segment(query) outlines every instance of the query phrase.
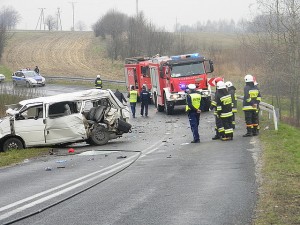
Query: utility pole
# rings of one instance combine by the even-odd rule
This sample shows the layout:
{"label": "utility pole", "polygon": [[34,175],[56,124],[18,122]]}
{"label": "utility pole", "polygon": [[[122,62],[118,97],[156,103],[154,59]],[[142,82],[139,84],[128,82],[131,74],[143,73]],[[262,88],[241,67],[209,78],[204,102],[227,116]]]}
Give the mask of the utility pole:
{"label": "utility pole", "polygon": [[73,16],[73,24],[72,31],[75,31],[75,21],[74,23],[75,19],[75,15],[74,10],[75,12],[74,7],[75,9],[75,3],[78,3],[76,2],[69,2],[72,4]]}
{"label": "utility pole", "polygon": [[60,14],[60,8],[56,8],[58,9],[57,14],[57,30],[61,30],[62,32],[62,26]]}
{"label": "utility pole", "polygon": [[138,18],[138,0],[136,0],[136,15]]}
{"label": "utility pole", "polygon": [[45,24],[44,13],[44,9],[47,9],[45,8],[39,8],[40,12],[41,10],[40,15],[35,29],[36,31],[38,26],[40,23],[40,31],[42,28],[42,23],[44,26],[44,31],[45,29]]}

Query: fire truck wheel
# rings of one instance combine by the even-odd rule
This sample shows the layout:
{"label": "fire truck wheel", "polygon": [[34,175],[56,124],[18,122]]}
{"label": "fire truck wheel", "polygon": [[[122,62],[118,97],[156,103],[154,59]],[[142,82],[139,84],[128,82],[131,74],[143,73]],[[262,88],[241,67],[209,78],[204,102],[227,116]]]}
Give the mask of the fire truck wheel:
{"label": "fire truck wheel", "polygon": [[164,99],[165,113],[168,115],[172,115],[174,110],[174,106],[170,106],[167,101],[166,95],[164,95]]}

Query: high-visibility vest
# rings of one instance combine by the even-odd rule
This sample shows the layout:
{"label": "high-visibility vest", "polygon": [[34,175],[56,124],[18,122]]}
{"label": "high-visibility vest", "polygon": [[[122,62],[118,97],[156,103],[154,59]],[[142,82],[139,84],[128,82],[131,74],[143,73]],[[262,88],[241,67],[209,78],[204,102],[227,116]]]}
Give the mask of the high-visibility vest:
{"label": "high-visibility vest", "polygon": [[98,88],[102,88],[102,80],[101,79],[97,79],[95,83],[95,87]]}
{"label": "high-visibility vest", "polygon": [[[199,109],[200,109],[201,95],[201,94],[196,93],[193,93],[189,94],[191,97],[191,101],[194,108]],[[189,111],[190,109],[188,105],[186,105],[186,111]]]}
{"label": "high-visibility vest", "polygon": [[131,91],[130,92],[130,100],[129,98],[130,103],[136,103],[137,101],[138,92],[134,90],[133,90]]}

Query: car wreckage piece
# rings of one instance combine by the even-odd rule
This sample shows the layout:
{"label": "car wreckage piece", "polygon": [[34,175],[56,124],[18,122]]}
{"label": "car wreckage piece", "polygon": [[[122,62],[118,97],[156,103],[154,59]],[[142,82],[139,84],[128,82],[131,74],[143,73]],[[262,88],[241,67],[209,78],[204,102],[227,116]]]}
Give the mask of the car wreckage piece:
{"label": "car wreckage piece", "polygon": [[92,145],[105,145],[109,140],[120,137],[125,133],[131,132],[131,125],[128,123],[130,115],[129,108],[119,101],[111,90],[104,90],[92,89],[90,90],[82,91],[24,100],[16,104],[7,106],[7,117],[0,119],[0,151],[6,151],[12,149],[21,149],[29,147],[60,145],[66,145],[78,142],[86,142]]}

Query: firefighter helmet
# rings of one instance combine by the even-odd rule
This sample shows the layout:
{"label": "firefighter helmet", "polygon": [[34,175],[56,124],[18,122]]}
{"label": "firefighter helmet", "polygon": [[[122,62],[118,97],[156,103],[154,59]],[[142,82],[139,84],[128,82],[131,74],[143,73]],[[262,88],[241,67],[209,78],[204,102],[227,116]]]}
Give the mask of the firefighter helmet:
{"label": "firefighter helmet", "polygon": [[223,78],[219,77],[215,78],[215,83],[216,85],[219,81],[223,81]]}
{"label": "firefighter helmet", "polygon": [[244,78],[245,82],[254,82],[254,79],[252,75],[251,74],[247,74]]}
{"label": "firefighter helmet", "polygon": [[101,78],[101,76],[99,75],[97,75],[97,78]]}
{"label": "firefighter helmet", "polygon": [[217,88],[218,90],[221,89],[225,89],[226,87],[225,83],[223,81],[219,81],[217,84]]}
{"label": "firefighter helmet", "polygon": [[233,86],[232,82],[228,81],[226,82],[225,83],[226,87],[228,87],[228,88]]}
{"label": "firefighter helmet", "polygon": [[188,87],[188,89],[192,90],[196,89],[196,85],[194,84],[189,84]]}

